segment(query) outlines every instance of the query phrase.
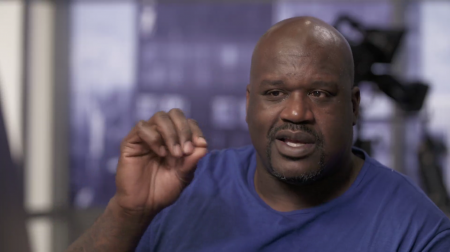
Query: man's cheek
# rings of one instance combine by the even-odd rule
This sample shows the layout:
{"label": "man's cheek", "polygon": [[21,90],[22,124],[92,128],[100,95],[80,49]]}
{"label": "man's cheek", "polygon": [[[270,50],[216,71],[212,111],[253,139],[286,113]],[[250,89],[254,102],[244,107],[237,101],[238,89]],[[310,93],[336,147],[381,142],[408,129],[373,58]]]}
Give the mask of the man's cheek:
{"label": "man's cheek", "polygon": [[249,131],[252,136],[253,140],[259,142],[262,137],[265,137],[263,130],[264,130],[264,124],[263,122],[262,124],[263,118],[259,112],[258,114],[257,110],[251,109],[249,109],[249,113],[252,113],[248,115]]}
{"label": "man's cheek", "polygon": [[327,127],[322,130],[323,138],[324,136],[324,141],[325,145],[329,148],[337,149],[341,148],[341,146],[345,145],[347,141],[347,130],[344,129],[348,128],[341,124],[330,124],[328,125],[333,125],[333,127]]}
{"label": "man's cheek", "polygon": [[267,116],[262,109],[255,109],[253,114],[252,116],[253,120],[253,124],[252,126],[258,131],[264,128],[264,126],[268,123],[268,119]]}

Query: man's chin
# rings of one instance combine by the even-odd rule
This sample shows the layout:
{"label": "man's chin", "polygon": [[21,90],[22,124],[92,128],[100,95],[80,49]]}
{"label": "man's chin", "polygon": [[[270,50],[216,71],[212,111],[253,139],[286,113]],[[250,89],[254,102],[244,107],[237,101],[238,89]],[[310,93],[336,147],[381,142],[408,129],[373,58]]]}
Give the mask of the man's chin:
{"label": "man's chin", "polygon": [[272,176],[285,183],[293,185],[309,185],[314,183],[318,181],[322,178],[322,171],[323,170],[319,169],[316,171],[312,171],[304,173],[288,173],[280,171],[279,170],[278,172],[276,168],[270,172]]}
{"label": "man's chin", "polygon": [[296,185],[307,185],[315,182],[319,180],[323,177],[323,171],[325,155],[317,147],[307,152],[307,155],[303,155],[299,157],[285,155],[276,144],[271,144],[268,150],[268,160],[270,165],[269,169],[269,173],[276,178],[286,183]]}
{"label": "man's chin", "polygon": [[304,159],[298,160],[290,160],[283,157],[278,157],[271,160],[271,169],[270,173],[276,178],[284,182],[289,184],[300,185],[305,185],[313,183],[321,179],[323,174],[323,169],[320,163],[321,163],[319,159],[312,156],[309,157]]}

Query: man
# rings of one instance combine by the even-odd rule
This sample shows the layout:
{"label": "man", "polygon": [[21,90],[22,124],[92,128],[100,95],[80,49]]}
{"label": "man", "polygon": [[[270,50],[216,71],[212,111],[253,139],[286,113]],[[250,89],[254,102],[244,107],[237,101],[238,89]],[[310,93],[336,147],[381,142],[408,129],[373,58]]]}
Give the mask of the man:
{"label": "man", "polygon": [[353,66],[352,55],[346,40],[332,27],[316,18],[298,17],[285,20],[275,25],[260,39],[253,53],[250,80],[247,90],[247,121],[253,146],[207,153],[207,144],[194,120],[186,119],[180,110],[174,109],[167,113],[159,112],[148,121],[139,123],[123,141],[116,179],[117,192],[108,205],[104,213],[91,228],[71,246],[68,251],[196,251],[444,251],[450,251],[450,221],[430,200],[405,177],[381,165],[360,150],[352,149],[352,128],[358,117],[360,96],[358,87],[353,86]]}

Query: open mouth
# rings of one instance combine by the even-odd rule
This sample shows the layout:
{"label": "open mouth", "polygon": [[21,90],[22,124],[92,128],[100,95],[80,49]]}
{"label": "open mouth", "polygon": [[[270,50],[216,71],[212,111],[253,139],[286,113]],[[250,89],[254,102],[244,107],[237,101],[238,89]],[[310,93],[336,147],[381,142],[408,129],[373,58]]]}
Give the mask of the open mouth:
{"label": "open mouth", "polygon": [[294,132],[292,131],[281,131],[277,133],[275,144],[278,151],[281,155],[290,159],[294,158],[295,159],[301,159],[306,157],[314,153],[316,145],[316,141],[315,137],[305,132],[299,131]]}
{"label": "open mouth", "polygon": [[310,144],[312,143],[308,143],[300,142],[295,140],[289,139],[281,138],[277,140],[283,141],[286,145],[287,145],[291,147],[294,147],[295,148],[304,146],[306,144]]}

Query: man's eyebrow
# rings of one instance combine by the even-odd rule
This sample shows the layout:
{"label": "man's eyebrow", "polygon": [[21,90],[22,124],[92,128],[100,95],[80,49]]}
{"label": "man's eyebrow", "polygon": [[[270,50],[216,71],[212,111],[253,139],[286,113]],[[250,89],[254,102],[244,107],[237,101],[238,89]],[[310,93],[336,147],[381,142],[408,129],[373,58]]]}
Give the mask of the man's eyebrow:
{"label": "man's eyebrow", "polygon": [[322,87],[337,88],[338,86],[338,84],[336,82],[332,81],[315,81],[311,83],[313,87]]}
{"label": "man's eyebrow", "polygon": [[261,85],[277,86],[280,86],[284,84],[285,83],[281,80],[263,80],[261,83]]}
{"label": "man's eyebrow", "polygon": [[[338,84],[336,82],[332,81],[313,81],[311,84],[311,86],[316,87],[320,87],[337,88],[338,86]],[[281,80],[263,80],[261,83],[261,85],[275,86],[280,86],[284,85],[284,82]]]}

